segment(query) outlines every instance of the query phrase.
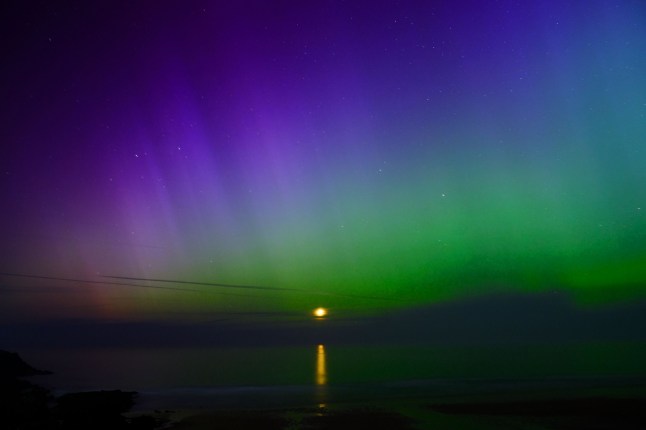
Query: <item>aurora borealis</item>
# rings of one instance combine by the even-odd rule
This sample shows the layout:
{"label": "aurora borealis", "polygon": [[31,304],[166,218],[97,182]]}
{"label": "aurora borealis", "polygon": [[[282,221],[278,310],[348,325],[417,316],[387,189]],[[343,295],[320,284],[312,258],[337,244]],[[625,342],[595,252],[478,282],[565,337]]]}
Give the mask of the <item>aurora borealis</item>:
{"label": "aurora borealis", "polygon": [[1,272],[100,282],[115,282],[113,276],[266,287],[257,290],[139,281],[122,283],[185,288],[191,291],[1,276],[5,307],[20,315],[156,318],[236,312],[309,313],[319,305],[337,312],[367,312],[424,305],[499,292],[558,292],[571,295],[577,303],[627,301],[644,298],[646,276],[646,4],[628,1],[463,1],[371,2],[365,1],[12,2],[2,7],[2,141],[0,153],[2,212]]}

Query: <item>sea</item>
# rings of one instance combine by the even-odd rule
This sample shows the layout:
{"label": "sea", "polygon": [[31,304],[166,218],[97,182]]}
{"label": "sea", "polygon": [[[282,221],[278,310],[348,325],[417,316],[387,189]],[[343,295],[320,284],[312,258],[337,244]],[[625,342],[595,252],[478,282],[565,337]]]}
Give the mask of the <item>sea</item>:
{"label": "sea", "polygon": [[106,348],[26,349],[17,352],[34,367],[52,371],[51,375],[32,377],[34,382],[51,390],[56,395],[72,392],[117,389],[138,392],[137,410],[179,408],[277,408],[424,397],[446,402],[452,399],[523,392],[566,392],[570,390],[646,387],[646,342],[606,342],[599,343],[463,346],[400,345],[311,345],[270,347]]}

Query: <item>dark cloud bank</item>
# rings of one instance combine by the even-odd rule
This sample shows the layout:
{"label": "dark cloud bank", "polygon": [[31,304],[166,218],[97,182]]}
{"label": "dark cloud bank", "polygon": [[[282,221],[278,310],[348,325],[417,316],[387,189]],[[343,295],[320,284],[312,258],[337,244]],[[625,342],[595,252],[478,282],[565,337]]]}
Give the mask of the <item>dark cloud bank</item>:
{"label": "dark cloud bank", "polygon": [[103,322],[92,320],[56,320],[4,325],[0,333],[0,345],[6,348],[47,347],[160,347],[295,345],[318,343],[335,344],[372,344],[421,343],[433,345],[506,344],[601,341],[646,341],[646,300],[612,306],[594,307],[581,307],[571,302],[565,294],[542,294],[534,295],[496,295],[402,310],[379,316],[333,318],[323,321],[294,319],[287,315],[273,313],[261,314],[214,314],[210,322],[147,321],[143,322]]}

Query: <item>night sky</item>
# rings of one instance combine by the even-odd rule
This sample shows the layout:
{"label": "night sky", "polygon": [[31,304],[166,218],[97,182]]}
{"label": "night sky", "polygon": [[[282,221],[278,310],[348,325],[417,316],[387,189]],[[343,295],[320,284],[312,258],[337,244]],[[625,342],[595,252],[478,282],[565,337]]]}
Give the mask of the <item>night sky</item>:
{"label": "night sky", "polygon": [[566,299],[572,308],[620,306],[643,301],[646,291],[646,5],[643,1],[501,1],[140,1],[4,2],[1,7],[0,128],[0,318],[6,323],[27,320],[155,321],[231,318],[308,319],[315,306],[330,307],[330,317],[361,318],[472,300],[493,295]]}

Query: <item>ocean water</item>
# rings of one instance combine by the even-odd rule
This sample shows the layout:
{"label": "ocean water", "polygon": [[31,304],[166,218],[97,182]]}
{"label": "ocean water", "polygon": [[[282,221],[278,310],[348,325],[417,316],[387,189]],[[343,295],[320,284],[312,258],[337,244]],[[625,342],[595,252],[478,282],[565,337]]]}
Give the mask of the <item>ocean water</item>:
{"label": "ocean water", "polygon": [[104,389],[134,390],[140,393],[140,407],[276,407],[403,397],[446,397],[518,390],[556,390],[564,388],[609,387],[643,383],[646,378],[646,343],[589,343],[585,344],[450,347],[410,345],[394,346],[315,345],[294,347],[186,348],[175,349],[153,348],[68,349],[26,350],[19,353],[36,367],[54,371],[52,375],[35,377],[34,381],[58,393]]}

